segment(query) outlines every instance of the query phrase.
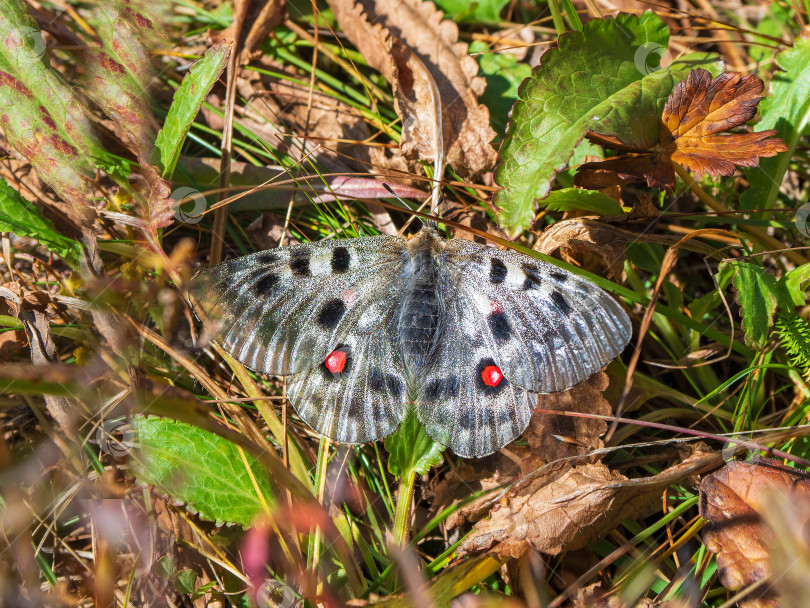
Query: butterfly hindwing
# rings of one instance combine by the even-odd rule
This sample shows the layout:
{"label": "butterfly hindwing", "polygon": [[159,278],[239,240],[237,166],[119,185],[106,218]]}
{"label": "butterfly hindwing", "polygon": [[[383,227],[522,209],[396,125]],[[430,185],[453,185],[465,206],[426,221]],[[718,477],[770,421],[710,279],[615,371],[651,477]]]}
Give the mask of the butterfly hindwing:
{"label": "butterfly hindwing", "polygon": [[630,321],[620,305],[607,293],[589,281],[557,267],[512,251],[490,249],[469,241],[451,240],[442,255],[442,265],[459,298],[466,302],[468,312],[462,320],[470,331],[478,328],[481,338],[492,352],[492,357],[510,381],[530,391],[544,393],[566,390],[583,381],[605,366],[623,350],[630,338]]}
{"label": "butterfly hindwing", "polygon": [[[387,336],[381,331],[367,332],[354,331],[327,357],[327,361],[311,369],[293,375],[288,382],[288,395],[300,417],[310,426],[321,434],[342,443],[360,443],[384,438],[395,430],[404,417],[407,406],[407,383],[399,357]],[[392,307],[387,311],[381,312],[382,316],[391,315]]]}
{"label": "butterfly hindwing", "polygon": [[393,307],[398,297],[398,278],[404,263],[404,240],[389,235],[344,241],[337,240],[295,245],[245,256],[207,269],[195,278],[191,289],[197,300],[195,312],[226,350],[247,367],[264,373],[287,375],[309,369],[321,363],[344,339],[358,323],[370,332],[377,322],[376,310],[389,302]]}
{"label": "butterfly hindwing", "polygon": [[445,335],[436,352],[437,365],[431,367],[425,380],[421,397],[417,402],[417,412],[429,435],[438,442],[451,448],[456,454],[466,457],[479,457],[492,453],[518,437],[527,426],[537,398],[505,377],[487,382],[484,375],[497,369],[492,350],[486,345],[480,335],[476,336],[465,330],[469,310],[463,301],[457,299],[453,302],[444,301]]}

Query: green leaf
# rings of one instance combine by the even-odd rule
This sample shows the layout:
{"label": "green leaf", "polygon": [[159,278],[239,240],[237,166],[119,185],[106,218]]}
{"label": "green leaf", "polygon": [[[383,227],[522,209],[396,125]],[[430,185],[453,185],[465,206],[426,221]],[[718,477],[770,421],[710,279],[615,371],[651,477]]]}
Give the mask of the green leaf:
{"label": "green leaf", "polygon": [[740,197],[741,206],[745,209],[769,209],[773,207],[789,164],[802,137],[808,130],[810,122],[810,38],[796,38],[794,47],[780,52],[776,58],[777,63],[784,71],[774,73],[770,86],[770,95],[764,99],[760,105],[762,119],[757,125],[757,131],[776,129],[778,135],[787,146],[788,150],[770,158],[762,158],[759,166],[745,170],[750,186]]}
{"label": "green leaf", "polygon": [[0,176],[0,232],[11,232],[19,236],[33,237],[50,250],[58,255],[74,268],[78,268],[83,249],[79,243],[60,234],[49,220],[31,203],[25,199]]}
{"label": "green leaf", "polygon": [[447,17],[458,23],[466,21],[485,23],[497,23],[501,21],[500,12],[511,0],[434,0],[435,4],[444,11]]}
{"label": "green leaf", "polygon": [[441,463],[443,447],[431,439],[422,424],[418,419],[414,408],[410,408],[405,418],[395,433],[385,439],[385,447],[389,453],[388,470],[393,475],[402,477],[411,472],[422,474]]}
{"label": "green leaf", "polygon": [[481,41],[474,41],[470,44],[469,52],[476,55],[481,72],[486,80],[487,86],[479,100],[490,109],[490,124],[497,133],[504,133],[509,113],[518,96],[518,88],[521,82],[531,75],[531,67],[525,63],[519,63],[514,55],[490,51],[490,46]]}
{"label": "green leaf", "polygon": [[808,284],[810,281],[810,263],[806,263],[786,273],[778,282],[783,284],[793,305],[796,306],[804,306],[808,297]]}
{"label": "green leaf", "polygon": [[[262,500],[271,506],[275,503],[266,470],[251,456],[246,453],[244,460],[237,446],[215,434],[192,425],[158,417],[138,417],[133,420],[137,430],[139,448],[133,455],[133,469],[137,478],[145,484],[153,485],[161,492],[188,505],[204,518],[218,522],[232,522],[245,526],[250,525],[257,514],[263,511]],[[246,469],[245,460],[250,468],[250,472]],[[257,486],[261,496],[257,496]]]}
{"label": "green leaf", "polygon": [[760,266],[752,263],[739,261],[734,261],[720,265],[730,264],[734,270],[733,284],[737,292],[737,300],[739,304],[746,344],[759,350],[765,349],[773,324],[773,317],[777,307],[778,293],[777,281],[773,275]]}
{"label": "green leaf", "polygon": [[161,170],[164,177],[170,178],[173,173],[180,155],[183,143],[191,125],[197,115],[204,100],[226,66],[230,52],[230,44],[224,41],[213,46],[189,70],[175,94],[163,127],[157,136],[156,145]]}
{"label": "green leaf", "polygon": [[658,16],[648,11],[639,16],[621,14],[616,18],[593,19],[585,24],[583,32],[570,32],[559,37],[557,48],[551,48],[521,87],[500,153],[500,163],[496,170],[496,182],[504,188],[495,194],[495,205],[501,209],[499,223],[512,235],[531,225],[535,210],[535,201],[547,195],[557,172],[565,168],[578,144],[588,131],[614,136],[629,146],[647,148],[657,143],[663,107],[674,86],[694,68],[704,67],[714,74],[720,71],[720,64],[709,54],[688,54],[663,69],[657,65],[666,48],[669,37],[668,29]]}
{"label": "green leaf", "polygon": [[621,205],[614,199],[598,191],[575,188],[566,188],[553,191],[543,200],[542,205],[553,211],[562,211],[579,210],[604,215],[619,215],[624,214]]}

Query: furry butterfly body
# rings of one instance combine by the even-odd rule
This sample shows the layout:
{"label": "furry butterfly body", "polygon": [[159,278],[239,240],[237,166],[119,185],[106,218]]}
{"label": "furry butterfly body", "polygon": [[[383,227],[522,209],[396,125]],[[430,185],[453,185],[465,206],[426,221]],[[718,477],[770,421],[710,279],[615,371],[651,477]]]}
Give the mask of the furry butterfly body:
{"label": "furry butterfly body", "polygon": [[381,236],[303,244],[256,253],[211,268],[197,275],[193,289],[197,302],[195,312],[226,350],[246,366],[259,372],[288,376],[288,397],[301,418],[319,433],[345,444],[381,439],[395,430],[411,406],[433,439],[465,457],[478,457],[491,453],[518,437],[526,428],[539,394],[565,390],[588,378],[621,352],[630,339],[631,327],[627,315],[610,295],[581,277],[513,251],[497,250],[464,240],[442,238],[430,224],[411,239]]}

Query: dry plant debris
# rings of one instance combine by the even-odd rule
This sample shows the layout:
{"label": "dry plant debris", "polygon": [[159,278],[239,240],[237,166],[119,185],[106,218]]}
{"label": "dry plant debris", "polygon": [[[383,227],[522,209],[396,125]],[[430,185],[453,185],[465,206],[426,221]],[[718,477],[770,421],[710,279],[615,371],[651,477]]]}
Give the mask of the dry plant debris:
{"label": "dry plant debris", "polygon": [[[778,598],[780,588],[779,579],[785,574],[794,579],[806,577],[806,559],[808,540],[805,536],[807,522],[810,517],[810,478],[805,472],[787,467],[778,461],[770,459],[758,459],[752,462],[732,461],[720,470],[704,478],[701,483],[701,516],[708,522],[705,526],[704,541],[708,549],[717,554],[718,572],[724,586],[734,592],[756,584],[753,593],[747,595],[739,604],[745,608],[768,608],[780,606]],[[803,548],[791,563],[784,563],[786,542],[791,543],[785,535],[787,521],[802,522],[802,527],[790,531],[797,545]],[[780,556],[782,569],[774,569],[773,554],[775,549]],[[785,513],[783,506],[786,502],[792,504],[797,511]],[[802,575],[790,570],[794,569],[803,570]],[[795,583],[791,590],[795,593]]]}

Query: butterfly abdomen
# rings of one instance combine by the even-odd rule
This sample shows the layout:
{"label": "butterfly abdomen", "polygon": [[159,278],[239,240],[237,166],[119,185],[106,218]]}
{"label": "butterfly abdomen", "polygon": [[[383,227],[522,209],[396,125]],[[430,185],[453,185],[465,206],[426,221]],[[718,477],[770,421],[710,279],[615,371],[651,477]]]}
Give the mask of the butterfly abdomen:
{"label": "butterfly abdomen", "polygon": [[438,274],[435,249],[439,241],[433,238],[433,234],[423,232],[409,243],[409,259],[402,273],[408,284],[403,293],[398,316],[397,332],[403,359],[412,372],[421,376],[423,371],[430,365],[440,338],[442,310],[437,288]]}

